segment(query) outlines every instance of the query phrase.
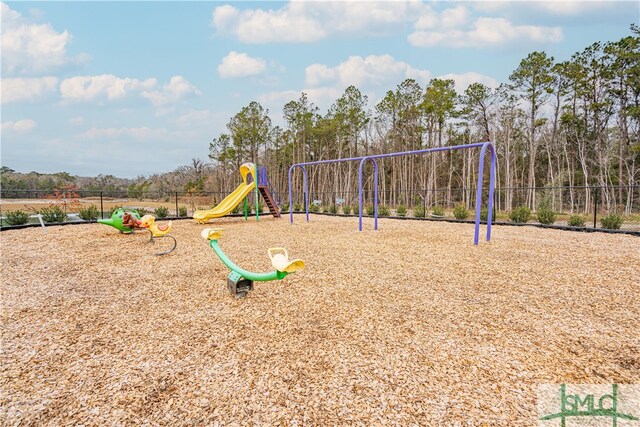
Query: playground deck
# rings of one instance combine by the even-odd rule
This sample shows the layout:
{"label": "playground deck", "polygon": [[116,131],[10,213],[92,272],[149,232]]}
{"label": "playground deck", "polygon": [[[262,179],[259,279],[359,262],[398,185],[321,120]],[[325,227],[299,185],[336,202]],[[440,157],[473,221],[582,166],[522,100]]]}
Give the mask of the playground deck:
{"label": "playground deck", "polygon": [[471,245],[474,225],[382,219],[377,233],[368,218],[363,232],[356,231],[356,219],[314,215],[310,223],[265,217],[258,222],[234,218],[212,222],[226,229],[219,246],[239,265],[252,271],[269,271],[268,247],[281,246],[306,263],[306,268],[279,281],[257,283],[247,298],[236,300],[226,292],[227,270],[199,234],[203,227],[190,220],[174,221],[172,234],[179,242],[175,252],[160,258],[145,244],[148,234],[122,235],[112,228],[95,224],[15,230],[0,232],[2,275],[2,352],[0,356],[0,425],[213,425],[217,424],[274,425],[394,424],[399,425],[536,425],[536,388],[542,383],[640,383],[638,299],[640,295],[639,239],[634,236],[569,232],[528,227],[494,227],[491,244]]}

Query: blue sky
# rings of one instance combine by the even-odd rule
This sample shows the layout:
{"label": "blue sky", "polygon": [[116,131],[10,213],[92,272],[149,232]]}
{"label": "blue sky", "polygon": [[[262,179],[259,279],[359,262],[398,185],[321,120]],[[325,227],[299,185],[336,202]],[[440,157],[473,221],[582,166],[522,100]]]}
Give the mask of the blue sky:
{"label": "blue sky", "polygon": [[234,114],[255,99],[268,109],[274,124],[282,124],[282,107],[305,91],[324,113],[351,83],[368,95],[370,110],[390,90],[410,76],[424,85],[432,78],[453,78],[459,91],[475,80],[491,86],[504,82],[528,52],[542,50],[562,61],[596,41],[613,41],[629,34],[629,24],[640,22],[640,7],[637,1],[609,2],[581,1],[420,2],[416,1],[359,2],[208,2],[2,2],[2,49],[1,164],[22,172],[54,173],[63,171],[84,176],[111,174],[124,178],[168,172],[197,158],[207,161],[209,141],[226,131],[225,125]]}

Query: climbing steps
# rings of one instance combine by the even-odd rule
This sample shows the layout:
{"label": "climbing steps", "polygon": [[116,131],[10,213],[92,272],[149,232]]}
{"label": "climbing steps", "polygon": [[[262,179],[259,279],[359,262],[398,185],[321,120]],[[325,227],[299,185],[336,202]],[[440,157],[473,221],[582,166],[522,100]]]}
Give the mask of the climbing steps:
{"label": "climbing steps", "polygon": [[276,218],[280,218],[281,216],[280,212],[267,186],[261,185],[257,187],[259,191],[265,201],[268,208],[272,215]]}

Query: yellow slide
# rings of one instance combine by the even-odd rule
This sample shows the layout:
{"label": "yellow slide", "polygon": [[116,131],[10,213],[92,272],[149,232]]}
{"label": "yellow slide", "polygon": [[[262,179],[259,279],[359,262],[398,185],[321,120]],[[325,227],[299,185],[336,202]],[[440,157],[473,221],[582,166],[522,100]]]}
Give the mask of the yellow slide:
{"label": "yellow slide", "polygon": [[227,215],[239,204],[243,201],[245,197],[255,189],[255,182],[248,184],[241,184],[219,204],[216,207],[209,210],[202,210],[194,212],[193,218],[199,223],[204,223],[209,220]]}
{"label": "yellow slide", "polygon": [[[255,165],[251,163],[246,163],[240,166],[240,173],[244,181],[230,194],[220,203],[216,207],[209,210],[199,210],[194,213],[193,217],[198,223],[202,224],[211,219],[221,217],[228,214],[239,204],[243,201],[246,196],[254,190],[256,185],[255,170]],[[253,182],[247,184],[247,175],[251,174],[253,178]]]}

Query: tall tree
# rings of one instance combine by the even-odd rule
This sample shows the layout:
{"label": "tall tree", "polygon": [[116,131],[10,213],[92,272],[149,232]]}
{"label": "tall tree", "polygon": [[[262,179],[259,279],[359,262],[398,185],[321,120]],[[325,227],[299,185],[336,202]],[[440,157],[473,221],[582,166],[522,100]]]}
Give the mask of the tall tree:
{"label": "tall tree", "polygon": [[548,98],[552,81],[551,70],[553,63],[553,57],[548,57],[545,52],[533,52],[520,62],[518,67],[509,77],[511,84],[511,89],[515,91],[520,99],[528,105],[528,164],[527,185],[529,189],[527,193],[527,203],[530,207],[535,205],[535,181],[536,159],[538,144],[536,136],[536,130],[540,124],[540,109]]}

